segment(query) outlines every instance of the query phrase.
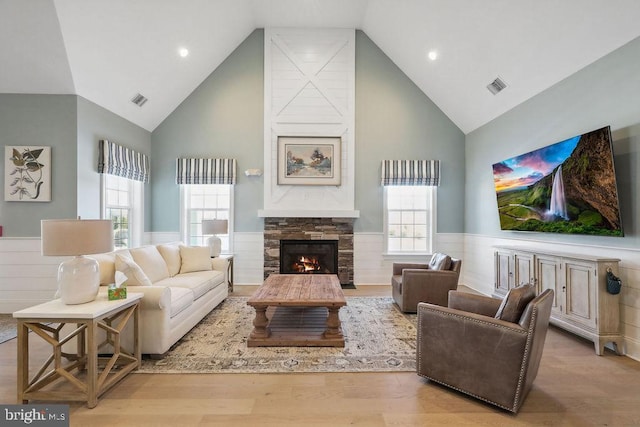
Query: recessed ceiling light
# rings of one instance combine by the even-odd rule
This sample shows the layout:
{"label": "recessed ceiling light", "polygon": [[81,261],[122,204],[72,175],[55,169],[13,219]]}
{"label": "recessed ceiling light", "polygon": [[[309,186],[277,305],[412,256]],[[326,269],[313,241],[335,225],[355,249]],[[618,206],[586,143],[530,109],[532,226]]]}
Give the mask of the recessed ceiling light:
{"label": "recessed ceiling light", "polygon": [[435,61],[438,57],[438,52],[436,50],[432,50],[428,52],[428,58],[433,61]]}
{"label": "recessed ceiling light", "polygon": [[189,54],[189,50],[185,48],[180,48],[178,52],[181,57],[187,57]]}

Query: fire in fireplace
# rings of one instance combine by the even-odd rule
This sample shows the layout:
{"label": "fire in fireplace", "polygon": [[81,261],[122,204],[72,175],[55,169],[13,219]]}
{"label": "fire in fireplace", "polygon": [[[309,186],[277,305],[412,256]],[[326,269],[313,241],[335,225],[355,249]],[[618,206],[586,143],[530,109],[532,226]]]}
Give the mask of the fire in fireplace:
{"label": "fire in fireplace", "polygon": [[338,240],[280,240],[280,273],[285,274],[338,274]]}
{"label": "fire in fireplace", "polygon": [[311,257],[301,256],[292,264],[291,269],[298,273],[312,273],[316,272],[327,273],[331,272],[327,270],[321,264],[320,260],[316,257]]}

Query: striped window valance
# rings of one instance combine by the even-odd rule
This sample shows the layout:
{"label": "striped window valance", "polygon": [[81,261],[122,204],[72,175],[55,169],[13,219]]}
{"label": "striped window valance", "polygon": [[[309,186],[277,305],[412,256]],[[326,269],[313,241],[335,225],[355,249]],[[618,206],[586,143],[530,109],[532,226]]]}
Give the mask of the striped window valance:
{"label": "striped window valance", "polygon": [[106,140],[99,140],[99,149],[98,172],[101,173],[114,175],[146,183],[149,183],[149,173],[150,169],[148,157],[143,154]]}
{"label": "striped window valance", "polygon": [[438,186],[440,181],[439,160],[384,160],[382,163],[382,170],[381,177],[383,186],[396,185],[403,186]]}
{"label": "striped window valance", "polygon": [[176,161],[176,180],[177,184],[235,184],[236,180],[236,159],[209,159],[187,158],[178,158]]}

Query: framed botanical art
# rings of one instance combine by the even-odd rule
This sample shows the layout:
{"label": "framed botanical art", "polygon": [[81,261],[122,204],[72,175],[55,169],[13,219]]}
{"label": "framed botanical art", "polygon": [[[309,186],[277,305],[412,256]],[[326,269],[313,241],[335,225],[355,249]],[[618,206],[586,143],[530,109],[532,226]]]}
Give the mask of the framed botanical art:
{"label": "framed botanical art", "polygon": [[51,147],[41,146],[5,146],[4,191],[4,201],[47,202],[51,201]]}
{"label": "framed botanical art", "polygon": [[341,137],[304,137],[278,136],[278,185],[325,185],[336,186],[341,184]]}

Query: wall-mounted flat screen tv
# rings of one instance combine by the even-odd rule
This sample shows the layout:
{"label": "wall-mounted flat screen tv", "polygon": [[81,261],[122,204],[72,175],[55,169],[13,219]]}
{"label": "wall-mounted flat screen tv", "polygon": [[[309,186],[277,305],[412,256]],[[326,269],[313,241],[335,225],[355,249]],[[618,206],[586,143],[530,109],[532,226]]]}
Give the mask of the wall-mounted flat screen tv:
{"label": "wall-mounted flat screen tv", "polygon": [[493,172],[501,229],[509,230],[615,236],[623,236],[612,148],[610,127],[608,126],[493,164]]}

